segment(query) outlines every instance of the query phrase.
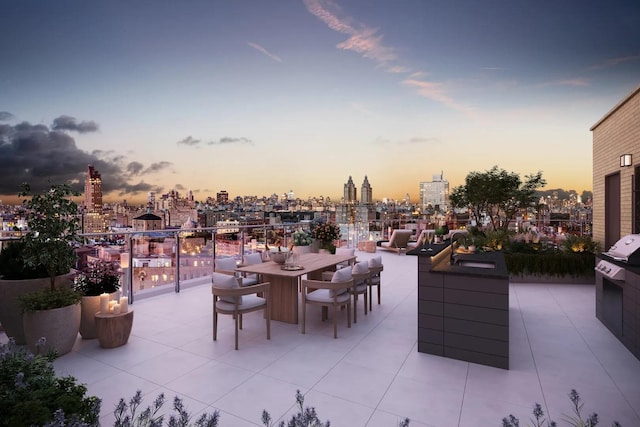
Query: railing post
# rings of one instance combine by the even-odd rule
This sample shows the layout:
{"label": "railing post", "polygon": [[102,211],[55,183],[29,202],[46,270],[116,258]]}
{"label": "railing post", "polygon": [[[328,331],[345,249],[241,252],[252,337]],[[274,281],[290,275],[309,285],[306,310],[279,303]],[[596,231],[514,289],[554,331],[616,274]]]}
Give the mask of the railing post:
{"label": "railing post", "polygon": [[128,268],[125,274],[126,275],[125,282],[126,280],[125,286],[127,287],[127,291],[130,304],[133,304],[134,300],[133,283],[133,238],[130,233],[128,236],[128,244],[129,248],[128,255],[129,258],[128,263]]}
{"label": "railing post", "polygon": [[180,232],[176,232],[175,234],[176,238],[176,273],[175,288],[175,292],[178,293],[180,292]]}

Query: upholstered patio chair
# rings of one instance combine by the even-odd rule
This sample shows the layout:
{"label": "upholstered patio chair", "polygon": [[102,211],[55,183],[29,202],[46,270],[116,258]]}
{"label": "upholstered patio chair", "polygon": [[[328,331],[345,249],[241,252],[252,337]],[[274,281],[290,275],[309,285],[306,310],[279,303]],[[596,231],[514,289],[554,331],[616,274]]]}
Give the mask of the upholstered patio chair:
{"label": "upholstered patio chair", "polygon": [[368,290],[370,279],[370,272],[368,266],[368,262],[358,262],[354,264],[351,270],[354,285],[350,290],[350,292],[353,296],[353,301],[354,323],[357,323],[357,308],[359,295],[363,295],[364,307],[364,314],[367,315],[368,311],[367,305],[368,301]]}
{"label": "upholstered patio chair", "polygon": [[215,262],[215,272],[218,273],[235,276],[241,279],[241,286],[245,286],[256,285],[258,282],[258,278],[253,275],[253,277],[244,276],[240,275],[240,273],[236,271],[237,265],[236,259],[232,257],[228,257],[220,258],[216,257]]}
{"label": "upholstered patio chair", "polygon": [[351,268],[345,268],[335,272],[332,281],[314,280],[303,279],[301,282],[302,298],[302,326],[301,330],[302,334],[306,334],[306,317],[307,305],[309,304],[322,306],[322,321],[326,320],[328,316],[328,309],[332,307],[332,312],[334,332],[334,338],[337,338],[337,324],[338,308],[347,307],[347,327],[351,328],[351,294],[349,291],[353,286],[354,283],[351,277]]}
{"label": "upholstered patio chair", "polygon": [[389,241],[380,243],[380,248],[383,249],[396,252],[400,255],[404,249],[406,251],[409,240],[413,233],[413,230],[403,229],[394,229],[390,237]]}
{"label": "upholstered patio chair", "polygon": [[[217,341],[218,314],[225,314],[232,315],[235,323],[235,349],[238,350],[239,332],[243,328],[242,319],[243,314],[260,310],[265,310],[265,315],[267,339],[270,339],[270,283],[267,282],[251,286],[240,286],[240,278],[226,274],[214,272],[212,276],[213,316],[213,340]],[[259,292],[263,297],[256,296]]]}
{"label": "upholstered patio chair", "polygon": [[370,279],[368,284],[369,288],[369,311],[372,311],[373,289],[374,286],[377,287],[377,299],[378,305],[380,305],[381,297],[381,272],[383,271],[382,256],[375,256],[377,257],[369,258],[368,265],[370,273]]}

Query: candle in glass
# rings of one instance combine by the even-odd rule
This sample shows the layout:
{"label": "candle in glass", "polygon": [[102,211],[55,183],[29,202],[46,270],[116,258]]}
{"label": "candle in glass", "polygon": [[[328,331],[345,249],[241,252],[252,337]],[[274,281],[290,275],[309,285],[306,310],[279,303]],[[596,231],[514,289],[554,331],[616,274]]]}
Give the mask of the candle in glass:
{"label": "candle in glass", "polygon": [[112,313],[115,314],[120,314],[120,304],[118,303],[116,303],[113,305],[113,309]]}

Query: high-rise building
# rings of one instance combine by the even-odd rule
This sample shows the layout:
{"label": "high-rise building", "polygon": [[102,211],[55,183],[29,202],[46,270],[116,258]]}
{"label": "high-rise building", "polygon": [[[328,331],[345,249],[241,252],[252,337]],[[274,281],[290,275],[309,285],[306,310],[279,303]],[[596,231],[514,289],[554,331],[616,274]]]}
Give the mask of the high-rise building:
{"label": "high-rise building", "polygon": [[103,232],[108,229],[108,223],[106,215],[103,214],[102,185],[101,174],[95,169],[93,165],[88,165],[87,173],[85,181],[84,196],[84,202],[85,210],[82,215],[82,222],[81,227],[83,233]]}
{"label": "high-rise building", "polygon": [[229,199],[229,195],[227,191],[225,190],[219,191],[221,192],[216,193],[216,199],[217,203],[221,203],[223,204],[227,203]]}
{"label": "high-rise building", "polygon": [[357,202],[357,191],[351,176],[349,176],[347,183],[344,184],[344,203],[347,204],[352,204]]}
{"label": "high-rise building", "polygon": [[448,210],[449,202],[449,183],[443,176],[443,171],[439,174],[434,174],[431,182],[420,182],[420,201],[423,211],[426,210],[429,205],[434,209],[445,212]]}
{"label": "high-rise building", "polygon": [[84,201],[87,213],[102,213],[103,209],[102,194],[102,182],[100,173],[95,169],[93,165],[89,165],[88,168],[85,182],[84,197]]}
{"label": "high-rise building", "polygon": [[361,204],[368,205],[372,204],[373,202],[372,192],[372,188],[370,184],[369,185],[368,177],[365,175],[363,183],[361,189]]}

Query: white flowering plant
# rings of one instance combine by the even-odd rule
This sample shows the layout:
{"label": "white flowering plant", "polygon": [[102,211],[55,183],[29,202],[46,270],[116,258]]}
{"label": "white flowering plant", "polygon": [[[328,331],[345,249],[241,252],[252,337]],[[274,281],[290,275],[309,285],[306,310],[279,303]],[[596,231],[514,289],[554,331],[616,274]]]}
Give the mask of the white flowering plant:
{"label": "white flowering plant", "polygon": [[292,234],[293,239],[295,247],[296,246],[307,246],[311,245],[312,241],[312,238],[310,234],[303,230],[298,230]]}

